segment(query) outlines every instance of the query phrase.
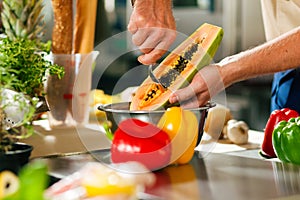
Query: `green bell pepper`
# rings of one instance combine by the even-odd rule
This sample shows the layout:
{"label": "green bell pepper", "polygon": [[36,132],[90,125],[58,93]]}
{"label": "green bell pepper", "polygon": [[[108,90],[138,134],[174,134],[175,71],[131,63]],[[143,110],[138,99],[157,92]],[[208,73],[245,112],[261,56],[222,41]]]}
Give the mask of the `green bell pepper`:
{"label": "green bell pepper", "polygon": [[272,141],[273,147],[277,156],[281,161],[300,165],[300,117],[295,117],[297,118],[291,118],[287,121],[282,121],[277,124],[274,129],[272,137]]}

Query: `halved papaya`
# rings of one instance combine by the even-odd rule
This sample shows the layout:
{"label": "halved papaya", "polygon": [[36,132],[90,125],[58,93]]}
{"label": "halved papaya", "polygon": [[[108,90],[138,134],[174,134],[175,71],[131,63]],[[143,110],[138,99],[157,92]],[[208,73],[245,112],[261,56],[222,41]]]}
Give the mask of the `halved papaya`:
{"label": "halved papaya", "polygon": [[220,27],[206,23],[204,23],[172,52],[155,68],[154,73],[160,84],[153,82],[150,77],[147,77],[141,85],[140,85],[132,99],[130,106],[130,110],[155,110],[165,108],[171,106],[168,100],[171,93],[187,85],[193,78],[196,73],[203,67],[210,64],[221,42],[223,35],[223,29]]}

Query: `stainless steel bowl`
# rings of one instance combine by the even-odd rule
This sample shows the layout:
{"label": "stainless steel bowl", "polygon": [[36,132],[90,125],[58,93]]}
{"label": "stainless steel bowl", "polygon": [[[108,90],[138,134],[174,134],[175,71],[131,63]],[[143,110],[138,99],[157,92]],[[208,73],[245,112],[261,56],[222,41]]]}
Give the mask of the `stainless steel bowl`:
{"label": "stainless steel bowl", "polygon": [[[136,111],[129,110],[130,104],[130,102],[123,102],[121,103],[117,103],[102,105],[99,106],[98,109],[105,112],[107,120],[111,122],[113,124],[112,125],[111,129],[113,133],[117,129],[119,122],[129,118],[134,118],[139,119],[143,121],[155,124],[157,124],[159,120],[162,116],[166,110],[144,111],[140,110]],[[201,140],[203,133],[204,124],[207,116],[208,110],[210,108],[215,106],[216,104],[211,102],[199,108],[187,109],[192,111],[197,117],[199,124],[198,142],[197,143],[198,145]]]}

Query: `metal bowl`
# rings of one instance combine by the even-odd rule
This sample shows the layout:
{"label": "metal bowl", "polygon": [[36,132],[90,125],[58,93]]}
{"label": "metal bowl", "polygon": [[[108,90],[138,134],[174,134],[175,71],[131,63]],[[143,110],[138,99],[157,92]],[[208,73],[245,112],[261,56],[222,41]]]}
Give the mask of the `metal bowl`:
{"label": "metal bowl", "polygon": [[[100,110],[105,112],[107,120],[111,122],[112,126],[111,129],[114,133],[118,126],[119,122],[129,118],[134,118],[147,122],[154,124],[157,124],[159,120],[162,116],[164,114],[165,110],[146,111],[142,110],[135,111],[129,110],[130,104],[130,102],[124,102],[120,103],[117,103],[101,105],[97,108]],[[197,145],[200,142],[203,134],[203,130],[208,111],[208,109],[215,106],[217,104],[211,102],[199,108],[187,109],[193,112],[196,116],[198,120],[199,124],[198,140]]]}

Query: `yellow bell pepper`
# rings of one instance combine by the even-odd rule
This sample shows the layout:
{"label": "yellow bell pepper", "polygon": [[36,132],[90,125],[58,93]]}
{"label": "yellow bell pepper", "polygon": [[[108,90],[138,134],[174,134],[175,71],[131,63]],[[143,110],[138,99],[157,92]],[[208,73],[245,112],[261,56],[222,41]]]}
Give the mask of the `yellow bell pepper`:
{"label": "yellow bell pepper", "polygon": [[197,143],[198,135],[198,121],[196,115],[191,111],[183,109],[179,107],[172,107],[168,108],[157,124],[157,126],[168,134],[171,140],[172,149],[171,160],[171,164],[185,164],[189,162],[192,158],[194,153],[194,149]]}

